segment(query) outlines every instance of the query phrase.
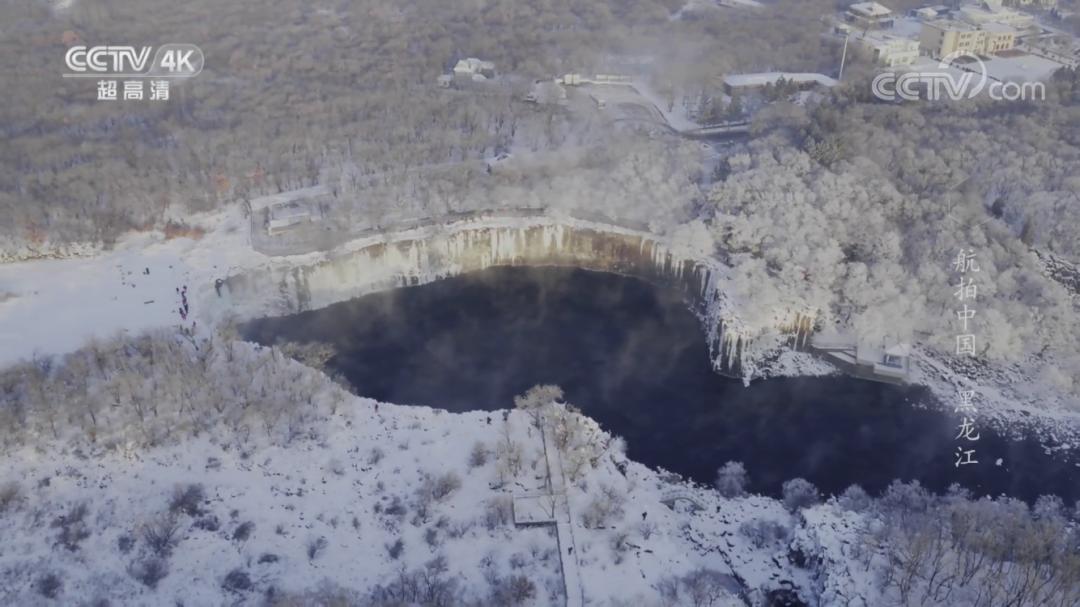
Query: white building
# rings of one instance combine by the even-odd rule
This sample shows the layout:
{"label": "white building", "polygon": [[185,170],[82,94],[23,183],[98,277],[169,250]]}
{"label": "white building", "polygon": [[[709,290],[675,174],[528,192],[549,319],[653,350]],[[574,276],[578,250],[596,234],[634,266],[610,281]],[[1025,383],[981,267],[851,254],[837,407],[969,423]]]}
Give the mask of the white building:
{"label": "white building", "polygon": [[920,35],[920,44],[923,51],[931,57],[942,58],[958,53],[981,55],[990,55],[1015,48],[1018,31],[1011,26],[995,22],[989,22],[976,26],[963,21],[953,20],[937,20],[923,23]]}
{"label": "white building", "polygon": [[1052,9],[1058,6],[1058,0],[1014,0],[1015,4],[1019,6],[1032,6],[1043,9]]}
{"label": "white building", "polygon": [[777,85],[781,80],[794,83],[801,89],[808,89],[816,86],[829,87],[835,86],[838,82],[833,78],[822,74],[812,73],[764,72],[766,73],[737,74],[726,76],[723,81],[724,91],[729,94],[763,88],[768,85]]}
{"label": "white building", "polygon": [[849,22],[859,27],[866,29],[880,29],[892,27],[894,18],[894,15],[891,9],[877,2],[861,2],[850,5],[845,14],[845,19]]}
{"label": "white building", "polygon": [[598,85],[611,85],[630,86],[633,82],[633,77],[620,74],[597,74],[591,77],[587,77],[581,74],[575,73],[571,73],[555,79],[555,83],[565,86],[577,86],[589,84]]}
{"label": "white building", "polygon": [[911,368],[912,347],[910,341],[892,336],[882,337],[857,337],[848,333],[839,333],[827,331],[815,335],[811,338],[810,349],[850,374],[862,378],[893,383],[902,383],[909,380]]}
{"label": "white building", "polygon": [[309,205],[300,201],[290,201],[269,206],[267,228],[268,235],[275,235],[283,233],[303,224],[309,223],[318,220],[318,216],[313,215]]}
{"label": "white building", "polygon": [[984,2],[962,6],[957,12],[957,18],[975,26],[979,26],[990,23],[997,23],[1011,26],[1020,29],[1028,28],[1034,25],[1035,19],[1032,15],[1003,7],[1000,0],[985,0]]}
{"label": "white building", "polygon": [[466,58],[458,61],[455,65],[452,71],[455,82],[482,82],[494,78],[496,74],[495,69],[495,64],[489,61],[485,61],[475,58]]}
{"label": "white building", "polygon": [[910,365],[911,347],[908,343],[895,341],[891,343],[885,342],[881,343],[863,342],[858,345],[856,359],[858,365],[871,368],[875,375],[902,380],[907,380],[910,373]]}
{"label": "white building", "polygon": [[593,79],[593,83],[598,84],[628,85],[632,83],[632,79],[630,76],[619,74],[596,74]]}
{"label": "white building", "polygon": [[875,62],[879,65],[892,68],[911,65],[919,59],[920,47],[919,41],[912,39],[878,33],[869,33],[856,40],[865,50],[871,54]]}

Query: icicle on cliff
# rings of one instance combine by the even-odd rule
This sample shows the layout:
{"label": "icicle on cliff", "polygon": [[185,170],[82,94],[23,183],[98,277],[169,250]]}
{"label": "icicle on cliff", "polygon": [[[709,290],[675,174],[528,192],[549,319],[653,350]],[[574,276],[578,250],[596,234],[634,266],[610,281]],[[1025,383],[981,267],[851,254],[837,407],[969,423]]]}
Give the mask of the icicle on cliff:
{"label": "icicle on cliff", "polygon": [[[621,226],[571,218],[540,215],[533,217],[483,217],[441,225],[430,225],[357,241],[329,253],[272,259],[263,267],[227,278],[218,304],[241,320],[315,309],[369,293],[429,282],[495,266],[520,265],[558,265],[629,275],[684,292],[688,304],[700,318],[715,369],[722,374],[750,378],[756,376],[761,357],[780,344],[798,348],[804,346],[814,323],[813,313],[790,305],[761,314],[759,302],[733,302],[729,294],[730,269],[716,259],[690,259],[682,256],[659,236]],[[746,315],[751,308],[758,313]]]}

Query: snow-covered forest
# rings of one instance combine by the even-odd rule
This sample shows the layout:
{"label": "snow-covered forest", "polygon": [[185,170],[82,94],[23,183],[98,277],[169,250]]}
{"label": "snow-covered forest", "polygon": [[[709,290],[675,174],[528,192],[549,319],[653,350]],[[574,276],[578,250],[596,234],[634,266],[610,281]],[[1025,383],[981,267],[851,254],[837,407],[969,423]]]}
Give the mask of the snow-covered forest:
{"label": "snow-covered forest", "polygon": [[[476,3],[413,1],[389,3],[373,0],[314,4],[283,0],[225,8],[214,2],[133,1],[50,3],[28,0],[0,6],[0,64],[8,78],[0,119],[5,145],[0,151],[0,210],[13,220],[0,223],[0,237],[6,243],[61,246],[92,240],[111,242],[124,231],[164,225],[171,204],[189,211],[207,210],[238,200],[312,184],[344,162],[359,174],[405,173],[413,165],[481,158],[506,145],[529,123],[556,144],[566,137],[557,116],[525,117],[520,99],[533,80],[571,72],[623,71],[625,58],[652,57],[659,87],[673,94],[688,83],[713,80],[727,71],[765,68],[814,69],[835,64],[839,49],[819,36],[823,26],[814,21],[826,1],[787,0],[765,11],[728,11],[702,19],[671,21],[682,1],[592,0],[535,4],[504,0]],[[72,41],[126,40],[159,45],[161,39],[197,42],[209,59],[200,77],[178,84],[168,104],[101,104],[82,83],[58,80],[59,59]],[[435,89],[434,79],[462,56],[482,56],[515,78],[479,96]],[[583,137],[605,128],[573,126]],[[687,61],[698,56],[714,56],[713,62]]]}
{"label": "snow-covered forest", "polygon": [[974,323],[983,339],[978,353],[991,363],[1034,369],[1039,384],[1075,395],[1080,339],[1075,323],[1076,285],[1051,278],[1038,254],[1069,260],[1077,259],[1080,184],[1075,175],[1080,162],[1080,90],[1076,74],[1061,74],[1050,89],[1051,100],[1010,108],[978,102],[909,107],[859,102],[857,84],[850,85],[830,102],[810,110],[790,105],[761,120],[761,136],[725,161],[725,179],[710,190],[711,214],[706,221],[721,249],[738,254],[734,263],[746,265],[754,278],[770,275],[782,288],[796,291],[830,316],[829,321],[850,325],[863,334],[913,335],[943,352],[952,347],[953,260],[960,250],[976,251],[981,264],[980,295],[986,303]]}

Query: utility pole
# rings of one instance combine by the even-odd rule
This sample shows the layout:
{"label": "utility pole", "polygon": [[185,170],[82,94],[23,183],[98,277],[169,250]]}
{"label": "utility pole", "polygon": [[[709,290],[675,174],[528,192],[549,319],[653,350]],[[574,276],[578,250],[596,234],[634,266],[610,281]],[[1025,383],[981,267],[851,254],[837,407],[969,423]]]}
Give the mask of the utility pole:
{"label": "utility pole", "polygon": [[837,80],[842,80],[845,65],[849,39],[850,39],[850,31],[845,37],[845,39],[839,72]]}

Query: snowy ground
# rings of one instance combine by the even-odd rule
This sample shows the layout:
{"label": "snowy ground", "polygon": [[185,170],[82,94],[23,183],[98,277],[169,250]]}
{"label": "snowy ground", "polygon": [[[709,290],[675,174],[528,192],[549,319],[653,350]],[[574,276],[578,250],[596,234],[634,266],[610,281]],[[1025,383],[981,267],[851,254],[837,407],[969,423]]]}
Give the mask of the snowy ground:
{"label": "snowy ground", "polygon": [[1080,450],[1080,416],[1068,401],[1044,378],[1030,378],[1017,366],[1007,368],[959,367],[957,359],[920,348],[913,360],[911,382],[928,387],[945,408],[950,409],[957,406],[959,390],[971,390],[976,393],[974,400],[978,417],[995,425],[1002,433],[1018,436],[1031,431],[1046,440],[1057,450]]}
{"label": "snowy ground", "polygon": [[1006,57],[998,56],[984,61],[989,76],[999,81],[1004,82],[1026,83],[1047,80],[1056,71],[1065,66],[1061,63],[1042,57],[1030,54],[1025,54],[1013,57]]}
{"label": "snowy ground", "polygon": [[[526,412],[462,414],[384,404],[349,395],[332,409],[327,402],[315,403],[320,413],[303,431],[286,443],[269,439],[255,427],[236,433],[223,427],[173,445],[146,448],[70,449],[64,441],[6,453],[0,486],[18,485],[20,495],[0,513],[0,604],[57,604],[41,598],[45,580],[59,580],[59,604],[104,599],[123,604],[158,604],[182,600],[187,604],[257,603],[260,596],[302,594],[321,588],[341,588],[368,597],[374,587],[391,585],[404,572],[420,571],[439,557],[438,580],[454,585],[462,596],[490,604],[499,585],[520,574],[535,584],[534,597],[522,605],[562,604],[558,546],[551,527],[514,527],[509,507],[512,494],[544,489],[545,467],[540,436]],[[704,567],[741,580],[751,589],[809,585],[808,573],[791,565],[781,539],[755,545],[740,528],[756,521],[772,521],[791,532],[798,521],[777,502],[760,496],[725,500],[712,490],[697,488],[625,459],[618,444],[586,419],[580,429],[599,454],[567,489],[587,604],[659,605],[664,581]],[[176,488],[201,483],[205,495],[187,506],[172,507],[177,530],[175,545],[159,556],[167,574],[153,585],[140,580],[156,553],[148,530],[168,515]],[[742,604],[730,594],[716,605]],[[663,502],[672,495],[680,495],[671,508]],[[86,504],[85,514],[77,517],[77,504]],[[279,359],[281,364],[296,369],[300,364]]]}
{"label": "snowy ground", "polygon": [[[0,356],[0,367],[38,356],[60,354],[78,349],[91,339],[110,337],[118,333],[134,334],[149,328],[190,325],[195,320],[200,331],[221,318],[223,310],[214,291],[214,280],[254,269],[306,267],[336,255],[345,255],[388,239],[384,233],[354,239],[333,251],[273,258],[251,250],[248,221],[237,206],[224,212],[190,218],[189,223],[207,231],[203,237],[166,239],[161,232],[134,233],[121,240],[113,250],[93,256],[0,263]],[[493,215],[465,226],[481,228],[517,228],[542,223],[553,225],[576,222],[568,216],[542,218]],[[413,221],[414,226],[395,231],[390,237],[400,240],[422,239],[445,229],[428,221]],[[638,234],[633,229],[581,220],[577,224],[617,233]],[[181,296],[176,290],[187,285],[191,312],[185,322],[180,316]],[[401,268],[383,268],[391,274]]]}
{"label": "snowy ground", "polygon": [[[405,604],[562,605],[561,549],[550,526],[514,526],[513,496],[542,494],[548,475],[542,440],[529,410],[454,414],[422,407],[401,407],[349,395],[325,376],[270,349],[242,343],[189,339],[164,331],[152,342],[136,341],[86,352],[88,385],[75,391],[117,402],[88,420],[76,398],[52,405],[47,397],[29,405],[25,426],[0,424],[0,512],[0,605],[91,604],[331,604],[398,605]],[[818,506],[791,506],[760,496],[724,498],[720,493],[625,459],[622,442],[564,406],[547,404],[545,442],[558,448],[566,475],[570,525],[586,605],[727,605],[764,604],[767,592],[796,591],[811,605],[898,605],[881,592],[882,572],[892,561],[880,534],[887,511],[846,497]],[[152,416],[139,413],[153,394]],[[40,390],[55,393],[59,386],[39,383]]]}
{"label": "snowy ground", "polygon": [[922,28],[922,20],[917,18],[909,17],[902,17],[894,20],[894,25],[887,33],[900,37],[918,40],[920,36]]}
{"label": "snowy ground", "polygon": [[181,299],[177,289],[189,284],[189,298],[192,302],[204,296],[215,278],[267,259],[248,248],[247,220],[234,208],[228,212],[197,218],[192,222],[209,229],[202,239],[178,238],[166,240],[161,232],[131,234],[111,251],[94,256],[0,264],[0,292],[9,295],[0,301],[0,367],[36,356],[62,353],[77,349],[93,336],[106,337],[119,332],[137,332],[148,328],[182,324],[179,311]]}
{"label": "snowy ground", "polygon": [[765,364],[762,372],[764,377],[813,377],[835,375],[841,374],[840,370],[819,357],[809,353],[790,350],[783,350],[772,360]]}
{"label": "snowy ground", "polygon": [[[1032,54],[1022,54],[1017,56],[994,56],[983,60],[987,76],[993,80],[1000,82],[1026,83],[1044,81],[1048,79],[1054,71],[1063,67],[1061,63]],[[957,79],[969,73],[952,66],[942,66],[938,60],[925,56],[920,56],[913,64],[899,67],[891,71],[904,72],[922,72],[945,73]],[[978,76],[978,67],[975,72]]]}

